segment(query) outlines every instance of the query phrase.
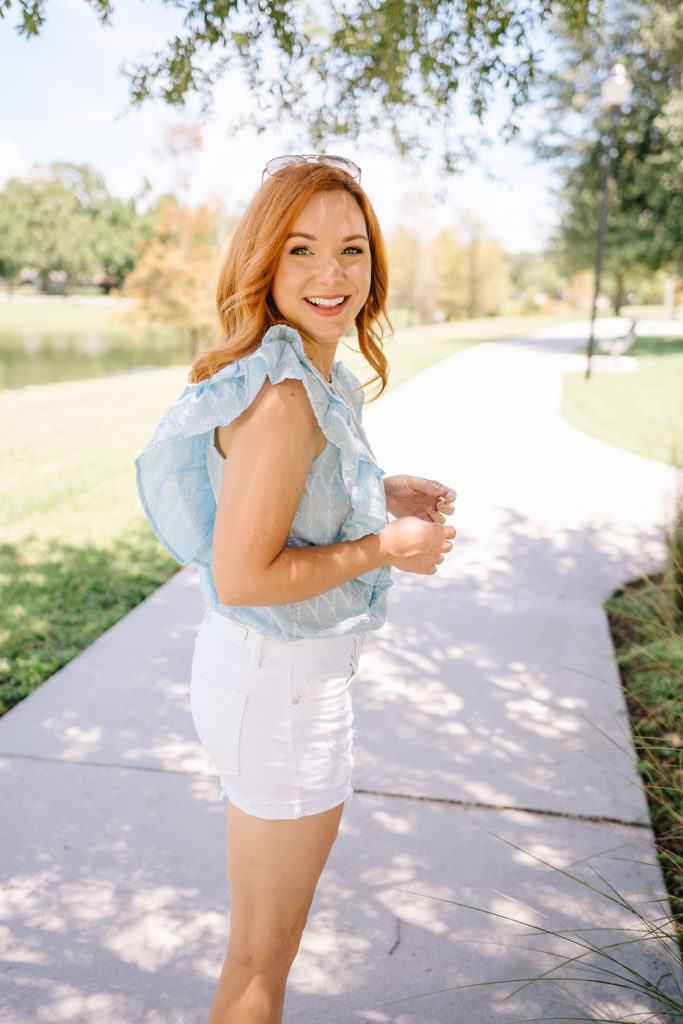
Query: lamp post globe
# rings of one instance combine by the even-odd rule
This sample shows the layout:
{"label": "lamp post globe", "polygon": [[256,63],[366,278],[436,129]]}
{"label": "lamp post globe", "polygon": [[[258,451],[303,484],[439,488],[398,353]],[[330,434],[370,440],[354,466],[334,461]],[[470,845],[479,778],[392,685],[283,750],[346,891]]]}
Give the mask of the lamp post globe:
{"label": "lamp post globe", "polygon": [[633,86],[624,64],[616,63],[601,83],[601,93],[603,105],[608,108],[624,106],[630,99]]}

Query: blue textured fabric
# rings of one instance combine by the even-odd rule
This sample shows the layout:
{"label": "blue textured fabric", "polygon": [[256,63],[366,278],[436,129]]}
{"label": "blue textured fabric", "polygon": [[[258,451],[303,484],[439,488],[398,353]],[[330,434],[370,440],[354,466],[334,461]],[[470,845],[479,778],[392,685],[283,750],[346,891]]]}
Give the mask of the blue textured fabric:
{"label": "blue textured fabric", "polygon": [[325,381],[306,356],[298,332],[280,324],[268,331],[258,349],[221,370],[208,380],[189,385],[161,421],[144,452],[136,460],[138,488],[143,507],[158,538],[181,565],[193,560],[200,565],[202,588],[210,606],[234,621],[279,640],[339,635],[379,628],[385,620],[390,574],[387,568],[376,569],[313,599],[286,605],[242,608],[220,604],[211,573],[212,541],[218,491],[222,474],[222,460],[213,443],[215,426],[229,424],[253,402],[267,377],[274,384],[292,378],[301,380],[328,445],[312,464],[287,542],[288,546],[317,545],[357,539],[380,530],[387,522],[383,475],[374,458],[361,424],[362,397],[355,376],[337,361],[332,368],[332,385]]}

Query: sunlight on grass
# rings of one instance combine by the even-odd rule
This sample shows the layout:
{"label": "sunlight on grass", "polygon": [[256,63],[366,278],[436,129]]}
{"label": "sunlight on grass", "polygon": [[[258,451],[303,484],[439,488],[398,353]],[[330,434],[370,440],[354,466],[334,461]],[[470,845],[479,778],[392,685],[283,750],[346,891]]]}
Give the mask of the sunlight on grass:
{"label": "sunlight on grass", "polygon": [[573,425],[599,439],[652,459],[677,464],[683,460],[683,338],[639,338],[628,354],[639,359],[639,370],[634,373],[595,373],[588,382],[582,374],[566,374],[564,378],[563,415]]}

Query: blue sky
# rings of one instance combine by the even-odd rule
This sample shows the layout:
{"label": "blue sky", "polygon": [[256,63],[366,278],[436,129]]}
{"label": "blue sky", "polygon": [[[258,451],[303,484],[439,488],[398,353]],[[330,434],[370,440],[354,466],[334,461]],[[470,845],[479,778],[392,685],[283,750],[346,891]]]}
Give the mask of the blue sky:
{"label": "blue sky", "polygon": [[[59,160],[88,164],[103,174],[111,191],[123,197],[138,194],[146,178],[156,194],[176,187],[178,178],[169,161],[159,156],[163,137],[169,126],[199,120],[198,110],[175,111],[156,101],[134,111],[128,103],[127,84],[120,71],[121,64],[159,47],[180,25],[181,12],[156,0],[116,0],[113,27],[104,29],[84,0],[49,0],[46,21],[40,36],[28,41],[15,32],[13,10],[0,24],[0,94],[5,98],[0,125],[0,188],[11,174],[24,174],[31,166]],[[434,161],[410,165],[365,139],[355,144],[345,140],[327,149],[352,157],[363,169],[363,183],[386,231],[400,221],[429,234],[443,227],[455,226],[463,212],[476,213],[508,251],[539,250],[555,220],[549,168],[534,160],[529,150],[517,142],[504,147],[495,141],[485,160],[493,178],[481,164],[445,183]],[[248,113],[252,100],[236,74],[218,87],[212,118],[202,123],[204,145],[190,165],[185,199],[197,202],[217,194],[229,210],[238,210],[259,185],[262,167],[270,157],[281,153],[309,151],[294,129],[257,134],[247,128],[231,138],[224,126],[238,114]],[[492,138],[497,134],[493,119],[489,124]]]}

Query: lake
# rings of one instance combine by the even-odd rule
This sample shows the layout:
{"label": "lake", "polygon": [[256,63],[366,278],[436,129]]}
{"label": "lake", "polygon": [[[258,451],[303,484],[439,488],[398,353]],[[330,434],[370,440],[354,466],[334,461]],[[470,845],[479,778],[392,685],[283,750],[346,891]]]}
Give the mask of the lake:
{"label": "lake", "polygon": [[0,389],[11,389],[32,385],[99,377],[147,366],[167,366],[190,363],[186,344],[171,335],[147,336],[137,341],[128,332],[121,330],[52,332],[36,328],[4,329],[0,325]]}

